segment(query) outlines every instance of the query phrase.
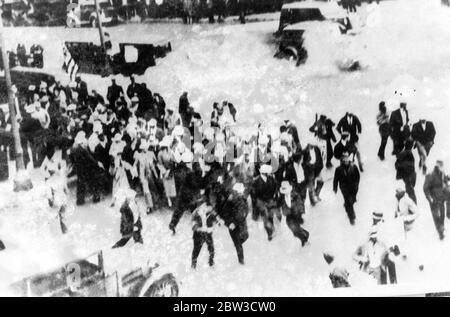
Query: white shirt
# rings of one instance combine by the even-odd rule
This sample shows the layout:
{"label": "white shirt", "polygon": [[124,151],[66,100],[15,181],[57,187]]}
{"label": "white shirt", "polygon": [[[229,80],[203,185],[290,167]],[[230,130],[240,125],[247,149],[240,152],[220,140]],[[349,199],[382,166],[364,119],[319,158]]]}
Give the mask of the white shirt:
{"label": "white shirt", "polygon": [[353,120],[353,116],[347,116],[347,121],[349,125],[352,125]]}
{"label": "white shirt", "polygon": [[404,125],[408,124],[407,123],[406,111],[402,108],[401,107],[400,112],[402,119],[403,126]]}
{"label": "white shirt", "polygon": [[297,178],[297,182],[298,184],[302,182],[304,179],[304,172],[302,167],[300,163],[295,163],[294,161],[293,165],[296,173]]}
{"label": "white shirt", "polygon": [[316,156],[315,150],[314,148],[310,148],[309,153],[310,153],[311,161],[310,159],[310,164],[315,164],[317,159]]}

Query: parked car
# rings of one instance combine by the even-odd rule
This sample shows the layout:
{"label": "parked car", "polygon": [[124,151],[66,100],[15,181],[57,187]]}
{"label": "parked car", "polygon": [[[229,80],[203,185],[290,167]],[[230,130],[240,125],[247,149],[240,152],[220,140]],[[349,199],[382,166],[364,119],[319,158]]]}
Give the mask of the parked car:
{"label": "parked car", "polygon": [[323,27],[329,29],[331,33],[335,31],[341,34],[346,34],[353,28],[345,10],[335,2],[321,2],[308,0],[308,1],[295,2],[283,5],[280,15],[279,30],[275,33],[277,40],[278,50],[274,57],[281,58],[287,58],[295,60],[298,65],[306,61],[307,56],[307,52],[303,45],[305,31],[311,28]]}
{"label": "parked car", "polygon": [[[157,264],[149,265],[149,262],[133,268],[124,267],[123,263],[130,264],[130,260],[122,254],[123,250],[117,249],[112,249],[105,251],[99,251],[87,257],[73,261],[47,273],[36,274],[14,283],[8,287],[13,295],[30,297],[177,297],[179,293],[179,285],[174,275]],[[125,258],[125,263],[119,260]]]}
{"label": "parked car", "polygon": [[[66,23],[69,28],[84,26],[88,25],[92,27],[96,27],[98,22],[97,14],[95,8],[95,0],[70,0],[70,2],[67,6],[67,16]],[[111,0],[98,0],[100,11],[100,18],[102,22],[102,25],[110,25],[118,22],[118,17],[115,9],[110,1]]]}

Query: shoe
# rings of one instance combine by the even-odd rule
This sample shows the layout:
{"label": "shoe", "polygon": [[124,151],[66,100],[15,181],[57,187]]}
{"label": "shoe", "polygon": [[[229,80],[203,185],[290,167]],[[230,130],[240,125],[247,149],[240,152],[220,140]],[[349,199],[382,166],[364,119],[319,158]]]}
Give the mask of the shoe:
{"label": "shoe", "polygon": [[272,241],[273,237],[271,235],[269,236],[268,237],[268,241]]}
{"label": "shoe", "polygon": [[174,227],[173,226],[169,226],[169,228],[172,232],[173,236],[174,235],[176,234],[176,231]]}
{"label": "shoe", "polygon": [[85,201],[83,200],[77,200],[76,203],[77,206],[81,206],[85,204]]}
{"label": "shoe", "polygon": [[355,219],[350,219],[350,223],[353,227],[355,224]]}
{"label": "shoe", "polygon": [[382,161],[386,160],[385,159],[384,155],[378,155],[379,159]]}

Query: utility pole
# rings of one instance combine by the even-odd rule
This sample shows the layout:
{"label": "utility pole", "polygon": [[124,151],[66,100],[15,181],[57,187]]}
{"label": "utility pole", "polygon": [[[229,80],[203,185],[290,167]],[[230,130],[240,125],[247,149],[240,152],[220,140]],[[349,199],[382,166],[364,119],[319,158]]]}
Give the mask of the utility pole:
{"label": "utility pole", "polygon": [[2,16],[2,11],[0,8],[0,43],[7,89],[8,95],[8,101],[11,123],[12,132],[14,140],[15,157],[16,167],[16,174],[14,180],[14,191],[28,191],[33,187],[30,179],[26,171],[23,157],[23,153],[19,131],[19,125],[17,121],[15,101],[15,92],[13,91],[9,65],[9,58],[7,53],[5,44],[3,23]]}
{"label": "utility pole", "polygon": [[106,51],[105,46],[104,35],[102,27],[102,23],[101,19],[100,10],[98,2],[98,0],[95,0],[95,5],[97,18],[98,28],[99,29],[101,46],[103,49],[105,53]]}

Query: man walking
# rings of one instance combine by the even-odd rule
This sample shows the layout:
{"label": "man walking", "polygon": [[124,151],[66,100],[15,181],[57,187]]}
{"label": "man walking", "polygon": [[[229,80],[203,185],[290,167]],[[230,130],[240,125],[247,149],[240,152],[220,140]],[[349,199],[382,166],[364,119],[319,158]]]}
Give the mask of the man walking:
{"label": "man walking", "polygon": [[434,140],[436,135],[436,131],[433,122],[425,120],[426,119],[422,119],[414,124],[412,128],[412,138],[415,142],[416,147],[420,158],[419,164],[419,168],[422,168],[423,174],[425,175],[427,170],[426,161],[431,149],[434,144]]}
{"label": "man walking", "polygon": [[358,168],[350,161],[348,153],[344,153],[341,160],[341,165],[336,169],[334,177],[333,185],[333,189],[335,193],[337,193],[338,187],[338,184],[341,191],[344,198],[344,206],[349,219],[351,225],[354,225],[356,217],[353,205],[356,201],[356,197],[359,189],[360,175]]}
{"label": "man walking", "polygon": [[424,186],[424,193],[430,205],[433,218],[440,240],[445,239],[445,211],[447,206],[447,218],[450,218],[450,196],[447,183],[450,179],[444,172],[444,161],[438,160],[432,173],[426,176]]}

